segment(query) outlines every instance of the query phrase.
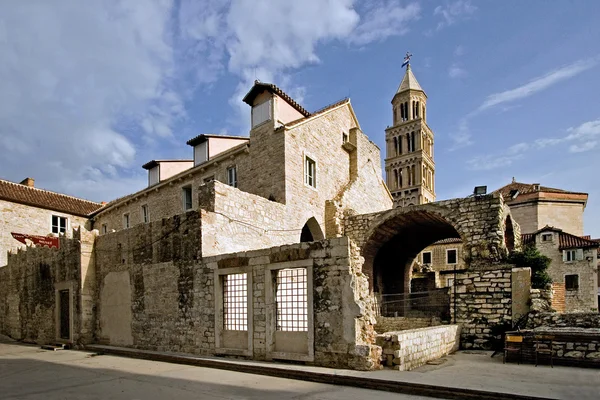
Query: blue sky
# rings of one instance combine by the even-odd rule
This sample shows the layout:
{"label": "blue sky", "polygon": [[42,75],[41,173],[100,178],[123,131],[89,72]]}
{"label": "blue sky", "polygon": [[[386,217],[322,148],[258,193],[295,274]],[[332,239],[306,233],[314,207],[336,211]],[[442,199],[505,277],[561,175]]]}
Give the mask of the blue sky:
{"label": "blue sky", "polygon": [[391,123],[390,101],[404,73],[400,66],[407,50],[413,54],[411,67],[428,96],[428,122],[435,134],[436,185],[438,200],[469,195],[475,185],[487,185],[490,191],[512,180],[590,193],[585,216],[585,232],[600,238],[600,206],[599,171],[600,109],[597,102],[600,91],[600,3],[588,1],[398,1],[306,0],[299,2],[269,0],[237,1],[158,0],[133,2],[27,1],[0,0],[3,12],[0,16],[0,141],[0,178],[16,181],[32,175],[37,186],[95,200],[106,201],[145,187],[146,175],[140,165],[153,158],[190,158],[193,154],[184,141],[200,133],[248,134],[249,109],[241,100],[255,78],[276,83],[312,111],[349,95],[364,132],[384,150],[384,128]]}

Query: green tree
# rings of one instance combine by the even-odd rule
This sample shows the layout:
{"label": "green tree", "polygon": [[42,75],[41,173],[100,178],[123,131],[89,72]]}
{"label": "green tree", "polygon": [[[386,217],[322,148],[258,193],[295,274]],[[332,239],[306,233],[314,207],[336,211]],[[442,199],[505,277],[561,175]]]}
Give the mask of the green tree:
{"label": "green tree", "polygon": [[518,267],[527,267],[531,268],[532,274],[532,288],[543,289],[550,283],[552,283],[552,278],[548,275],[547,270],[551,262],[550,258],[540,253],[534,245],[527,245],[520,251],[515,251],[510,254],[508,260],[510,263],[514,264]]}

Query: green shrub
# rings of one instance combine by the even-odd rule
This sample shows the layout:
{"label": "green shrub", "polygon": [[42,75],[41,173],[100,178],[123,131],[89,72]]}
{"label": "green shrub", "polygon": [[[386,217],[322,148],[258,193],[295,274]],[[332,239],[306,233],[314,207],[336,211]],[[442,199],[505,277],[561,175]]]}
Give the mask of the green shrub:
{"label": "green shrub", "polygon": [[547,270],[551,262],[550,258],[541,254],[535,246],[530,245],[523,247],[522,251],[515,251],[510,254],[507,260],[518,267],[527,267],[531,268],[532,274],[532,288],[539,289],[545,289],[548,284],[552,283],[552,278],[548,275]]}

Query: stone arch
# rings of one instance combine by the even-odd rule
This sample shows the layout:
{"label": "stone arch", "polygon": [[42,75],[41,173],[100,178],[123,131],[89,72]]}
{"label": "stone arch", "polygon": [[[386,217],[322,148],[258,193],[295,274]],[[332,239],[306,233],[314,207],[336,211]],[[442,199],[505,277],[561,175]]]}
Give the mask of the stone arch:
{"label": "stone arch", "polygon": [[300,242],[310,242],[324,239],[325,237],[321,228],[317,220],[312,216],[305,224],[302,229],[301,233]]}
{"label": "stone arch", "polygon": [[505,220],[504,239],[505,246],[508,252],[512,252],[515,248],[515,237],[513,224],[512,219],[510,215],[508,215]]}
{"label": "stone arch", "polygon": [[387,212],[372,222],[365,236],[366,240],[361,248],[361,254],[364,258],[363,271],[369,278],[370,289],[381,294],[388,293],[401,293],[410,291],[411,265],[416,256],[426,247],[442,239],[455,238],[461,239],[464,243],[467,236],[457,218],[454,210],[447,209],[430,204],[396,209]]}

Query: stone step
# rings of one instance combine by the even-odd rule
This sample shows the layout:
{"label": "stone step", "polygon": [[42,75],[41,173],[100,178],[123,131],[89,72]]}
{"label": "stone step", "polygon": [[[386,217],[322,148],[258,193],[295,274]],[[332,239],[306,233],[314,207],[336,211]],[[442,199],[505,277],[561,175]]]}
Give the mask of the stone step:
{"label": "stone step", "polygon": [[70,348],[68,344],[54,343],[55,344],[50,344],[42,345],[41,348],[45,350],[55,351],[68,349]]}

